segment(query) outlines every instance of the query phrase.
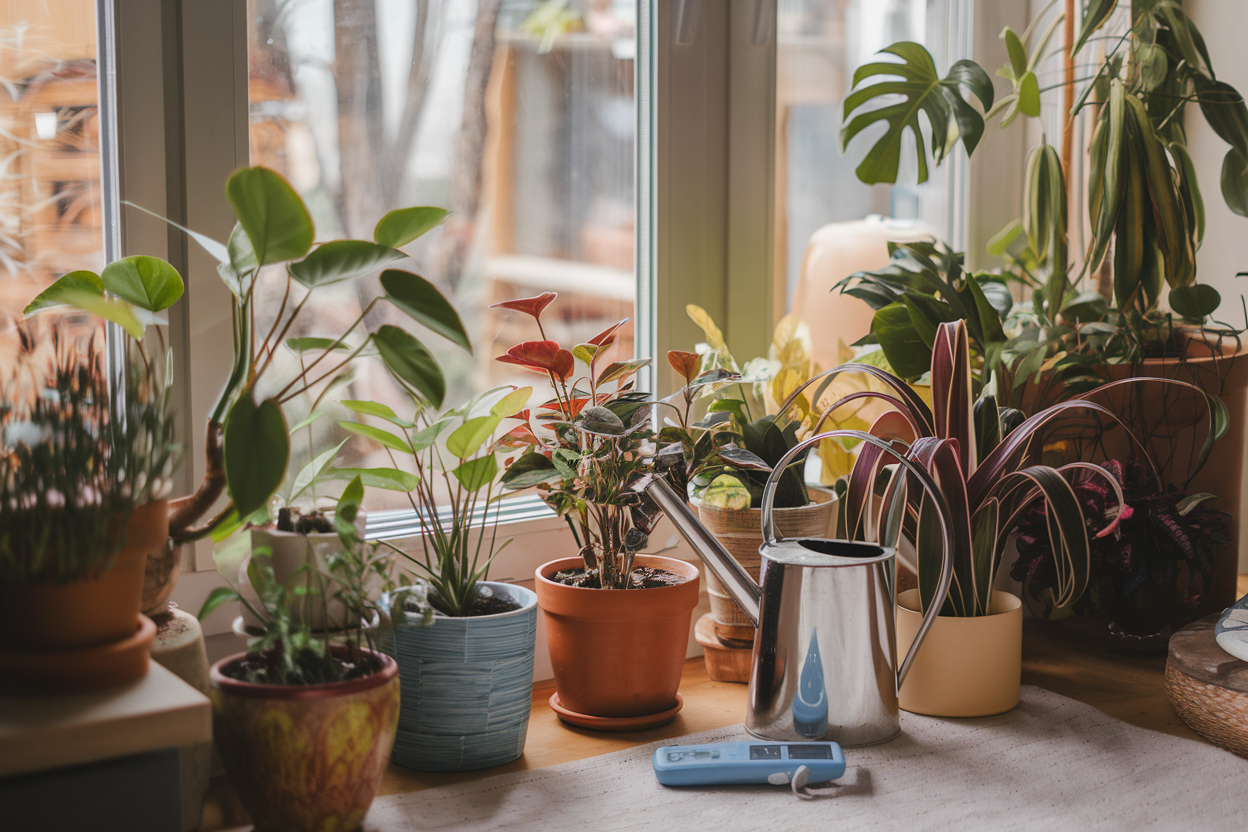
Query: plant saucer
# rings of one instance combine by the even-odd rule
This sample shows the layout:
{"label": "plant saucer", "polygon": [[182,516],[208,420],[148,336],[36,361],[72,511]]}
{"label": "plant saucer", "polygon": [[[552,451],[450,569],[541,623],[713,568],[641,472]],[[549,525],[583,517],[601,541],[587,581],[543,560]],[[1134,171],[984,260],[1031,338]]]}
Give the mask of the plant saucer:
{"label": "plant saucer", "polygon": [[564,722],[579,727],[600,731],[617,731],[622,732],[639,731],[661,726],[671,721],[683,707],[683,697],[676,693],[676,703],[674,707],[657,713],[631,717],[605,717],[582,714],[568,709],[562,705],[557,691],[549,697],[549,706]]}

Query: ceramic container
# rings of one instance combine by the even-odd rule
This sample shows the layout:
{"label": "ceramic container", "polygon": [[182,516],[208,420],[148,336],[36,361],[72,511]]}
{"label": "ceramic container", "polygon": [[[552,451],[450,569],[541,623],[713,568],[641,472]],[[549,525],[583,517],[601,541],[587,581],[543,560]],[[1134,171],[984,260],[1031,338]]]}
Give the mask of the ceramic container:
{"label": "ceramic container", "polygon": [[254,684],[229,678],[221,670],[246,654],[236,654],[215,664],[211,670],[214,736],[230,782],[258,830],[304,831],[359,829],[375,796],[390,758],[398,716],[400,695],[397,666],[392,658],[376,653],[383,663],[382,669],[369,677],[338,683],[310,686]]}
{"label": "ceramic container", "polygon": [[545,617],[546,633],[559,702],[569,711],[596,717],[632,718],[670,711],[678,705],[677,694],[687,646],[692,612],[698,601],[698,569],[691,564],[670,558],[638,555],[634,565],[657,567],[687,578],[682,584],[648,589],[606,590],[567,586],[550,579],[556,572],[583,566],[582,558],[564,558],[541,565],[536,572],[536,593]]}
{"label": "ceramic container", "polygon": [[499,765],[515,760],[523,753],[531,706],[537,618],[537,595],[521,586],[482,581],[496,595],[520,602],[520,609],[488,616],[452,617],[438,614],[432,626],[419,626],[417,616],[395,621],[392,634],[382,638],[382,648],[398,661],[402,700],[392,761],[400,765],[422,771],[463,771]]}
{"label": "ceramic container", "polygon": [[[276,581],[289,587],[318,585],[313,576],[305,573],[301,579],[292,580],[308,561],[315,561],[323,572],[328,569],[327,557],[342,551],[342,543],[337,533],[316,533],[304,534],[265,528],[251,528],[250,533],[253,553],[261,549],[269,550]],[[343,629],[345,612],[341,602],[330,600],[326,608],[321,602],[320,596],[309,594],[306,609],[297,605],[291,610],[295,621],[306,621],[314,631],[326,628],[327,615],[330,629]],[[249,610],[243,606],[244,624],[262,628],[264,623],[254,618]],[[244,576],[240,576],[243,592],[250,598],[257,598],[256,593]],[[325,585],[325,594],[331,598],[338,588],[336,582],[328,581]]]}
{"label": "ceramic container", "polygon": [[[938,616],[917,653],[899,693],[899,707],[910,712],[945,717],[977,717],[1002,713],[1016,707],[1020,698],[1022,637],[1022,603],[1018,597],[1005,592],[993,591],[988,616],[966,617]],[[913,641],[922,617],[918,589],[898,593],[896,620],[898,649],[903,656]]]}

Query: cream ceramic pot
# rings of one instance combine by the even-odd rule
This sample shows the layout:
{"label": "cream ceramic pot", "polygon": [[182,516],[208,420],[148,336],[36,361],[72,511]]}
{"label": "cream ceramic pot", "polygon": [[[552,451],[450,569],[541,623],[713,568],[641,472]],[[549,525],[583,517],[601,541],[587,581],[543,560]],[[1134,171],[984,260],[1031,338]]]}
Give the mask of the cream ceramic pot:
{"label": "cream ceramic pot", "polygon": [[[1022,620],[1022,604],[1018,596],[994,590],[987,616],[967,617],[937,616],[899,691],[899,707],[910,712],[943,717],[978,717],[1002,713],[1015,707],[1020,699]],[[915,638],[922,620],[918,589],[898,593],[896,623],[898,648],[905,651]]]}

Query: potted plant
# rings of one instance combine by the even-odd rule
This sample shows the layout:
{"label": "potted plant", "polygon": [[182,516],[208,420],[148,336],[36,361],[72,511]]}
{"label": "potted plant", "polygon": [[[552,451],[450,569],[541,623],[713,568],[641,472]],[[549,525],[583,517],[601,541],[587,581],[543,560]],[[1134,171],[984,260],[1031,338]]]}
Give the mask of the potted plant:
{"label": "potted plant", "polygon": [[167,532],[165,503],[176,453],[168,392],[161,373],[140,350],[131,350],[133,359],[112,390],[95,337],[83,345],[53,329],[50,340],[52,357],[40,350],[34,333],[25,328],[18,360],[0,380],[0,690],[9,693],[81,692],[124,683],[145,676],[155,625],[139,612],[147,551],[163,544]]}
{"label": "potted plant", "polygon": [[[256,549],[242,567],[259,594],[260,606],[252,612],[266,622],[265,632],[246,651],[218,661],[211,669],[214,736],[234,790],[258,829],[311,830],[360,828],[376,793],[389,760],[399,713],[400,685],[394,660],[376,649],[375,628],[366,624],[383,615],[369,587],[371,576],[389,575],[390,559],[377,545],[361,542],[353,524],[364,489],[357,477],[345,488],[333,517],[343,548],[327,558],[324,567],[309,561],[301,569],[310,580],[288,585],[278,580],[266,552]],[[358,625],[336,635],[311,629],[306,616],[297,620],[291,611],[306,604],[328,605],[332,600],[340,603]],[[251,604],[235,587],[214,589],[199,613],[201,619],[228,600]],[[239,576],[231,569],[221,571],[232,584]],[[415,588],[407,598],[418,598],[422,588]]]}
{"label": "potted plant", "polygon": [[[432,418],[419,410],[409,419],[398,416],[390,407],[372,402],[344,401],[357,415],[383,421],[389,430],[360,422],[343,423],[384,431],[387,447],[411,460],[414,473],[401,468],[331,469],[332,477],[361,477],[366,484],[406,493],[424,527],[418,556],[396,549],[428,585],[427,599],[409,608],[400,602],[393,611],[393,630],[382,646],[398,663],[402,697],[393,760],[400,765],[424,771],[463,771],[508,763],[523,754],[530,712],[536,643],[537,594],[524,587],[487,580],[491,561],[502,546],[497,543],[498,507],[490,518],[500,468],[496,454],[509,448],[509,439],[495,440],[501,423],[523,410],[533,389],[504,387],[482,393],[464,405]],[[425,627],[427,608],[432,608],[434,627]]]}
{"label": "potted plant", "polygon": [[[315,229],[303,201],[284,178],[263,166],[236,170],[225,183],[225,194],[238,220],[227,244],[182,228],[218,262],[218,274],[230,291],[234,334],[232,370],[207,418],[204,479],[193,494],[170,502],[169,535],[174,545],[212,536],[219,540],[251,521],[268,522],[268,503],[285,479],[290,456],[290,438],[284,410],[295,401],[321,392],[348,371],[350,363],[372,347],[393,378],[405,390],[439,408],[445,394],[446,380],[429,350],[409,330],[388,323],[364,332],[365,319],[376,305],[385,302],[451,342],[470,350],[467,333],[453,307],[433,284],[416,274],[393,266],[407,257],[399,249],[443,222],[449,212],[433,207],[400,208],[378,220],[372,240],[334,240],[315,244]],[[173,288],[170,265],[157,258],[136,256],[109,265],[99,277],[81,271],[65,275],[38,296],[26,311],[61,305],[82,308],[125,325],[173,303],[181,293],[181,280]],[[288,338],[312,294],[324,287],[380,269],[383,294],[370,302],[343,332]],[[262,268],[279,266],[284,282],[282,302],[270,327],[257,325],[255,284]],[[284,346],[305,358],[287,377],[275,359]],[[222,507],[217,505],[223,494],[229,501]]]}
{"label": "potted plant", "polygon": [[634,377],[649,359],[605,360],[621,322],[569,351],[545,337],[540,314],[557,295],[549,293],[496,305],[532,316],[543,339],[517,344],[497,360],[544,374],[555,395],[536,409],[520,413],[524,423],[507,434],[526,449],[509,463],[501,481],[509,490],[536,487],[545,503],[568,522],[578,553],[542,564],[535,573],[538,602],[543,611],[556,688],[550,703],[563,720],[590,728],[621,729],[648,727],[670,721],[684,704],[677,693],[688,639],[691,613],[698,599],[698,570],[684,561],[640,554],[659,518],[630,487],[650,464],[643,445],[651,440],[649,396],[634,389]]}
{"label": "potted plant", "polygon": [[[870,374],[890,385],[896,410],[878,419],[871,432],[883,439],[905,443],[909,457],[933,473],[954,516],[955,562],[951,590],[900,691],[901,708],[941,716],[983,716],[1008,710],[1018,703],[1021,666],[1021,599],[992,588],[1008,538],[1034,506],[1041,506],[1047,521],[1047,535],[1055,552],[1052,603],[1060,608],[1080,598],[1089,580],[1092,540],[1112,533],[1123,515],[1112,511],[1103,528],[1090,528],[1071,481],[1097,477],[1108,486],[1110,507],[1123,507],[1120,483],[1101,467],[1080,460],[1055,466],[1046,463],[1045,444],[1073,424],[1086,431],[1079,417],[1088,413],[1116,426],[1118,417],[1106,407],[1086,400],[1065,401],[1026,418],[1011,408],[999,408],[990,394],[975,399],[966,326],[957,320],[938,326],[930,371],[933,405],[930,409],[898,378],[866,365],[843,365],[827,375],[853,371]],[[842,497],[841,529],[846,538],[877,537],[886,542],[898,531],[915,545],[919,588],[899,593],[897,616],[899,649],[911,644],[936,588],[942,540],[926,498],[900,490],[879,449],[869,445],[861,450]],[[904,514],[894,508],[898,499],[905,499]]]}
{"label": "potted plant", "polygon": [[[1088,5],[1073,42],[1065,43],[1065,79],[1050,88],[1067,113],[1059,149],[1044,138],[1027,159],[1022,219],[1012,223],[991,243],[989,253],[1007,259],[1001,273],[960,276],[961,256],[922,246],[895,246],[896,265],[884,272],[857,276],[841,286],[877,309],[871,331],[903,378],[923,373],[937,323],[962,318],[1002,395],[1024,409],[1036,409],[1104,382],[1131,376],[1178,379],[1224,400],[1235,428],[1223,453],[1202,468],[1188,453],[1175,462],[1181,490],[1212,491],[1237,506],[1241,492],[1248,376],[1237,331],[1213,320],[1221,300],[1214,288],[1196,283],[1196,256],[1204,229],[1204,207],[1182,124],[1187,103],[1195,102],[1214,131],[1231,146],[1223,163],[1222,194],[1230,210],[1248,216],[1240,181],[1248,167],[1248,109],[1238,91],[1217,77],[1199,31],[1176,2],[1132,3],[1109,0]],[[923,46],[901,42],[883,50],[901,61],[867,63],[855,73],[855,91],[846,99],[843,144],[877,121],[888,121],[887,132],[869,150],[857,174],[866,183],[896,181],[899,139],[907,129],[918,135],[920,110],[930,119],[935,163],[939,164],[959,139],[971,155],[983,136],[985,119],[972,106],[965,89],[1006,126],[1019,114],[1039,116],[1041,96],[1035,69],[1059,23],[1076,8],[1072,2],[1044,31],[1034,22],[1021,37],[1007,27],[1002,34],[1011,60],[998,74],[1010,81],[1010,94],[997,100],[988,74],[974,61],[958,61],[943,79]],[[1086,194],[1070,193],[1074,119],[1083,112],[1092,119]],[[1217,553],[1207,608],[1221,608],[1233,598],[1236,568],[1234,547]],[[1102,49],[1102,34],[1118,7],[1129,8],[1128,25],[1096,55],[1091,76],[1075,79],[1074,58]],[[1067,230],[1084,221],[1074,211],[1085,198],[1091,235],[1079,263],[1069,250]],[[909,99],[905,111],[874,107],[880,97],[900,91]],[[1033,303],[1012,305],[1006,282],[1020,282]],[[927,149],[917,142],[919,182],[926,180]],[[1160,311],[1166,286],[1173,315]],[[1239,540],[1238,518],[1233,516],[1232,539]],[[1095,281],[1093,291],[1079,286],[1084,277]]]}

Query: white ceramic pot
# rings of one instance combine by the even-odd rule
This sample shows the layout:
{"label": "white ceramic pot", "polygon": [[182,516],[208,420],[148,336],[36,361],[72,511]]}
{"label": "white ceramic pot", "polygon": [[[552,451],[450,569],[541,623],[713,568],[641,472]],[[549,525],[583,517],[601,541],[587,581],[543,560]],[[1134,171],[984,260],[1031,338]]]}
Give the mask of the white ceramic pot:
{"label": "white ceramic pot", "polygon": [[[910,712],[943,717],[977,717],[1002,713],[1015,707],[1020,700],[1022,627],[1022,604],[1018,596],[994,590],[987,616],[968,617],[938,616],[919,649],[899,693],[899,707]],[[922,618],[918,589],[900,592],[897,598],[896,624],[899,655],[904,655],[913,641]]]}
{"label": "white ceramic pot", "polygon": [[[252,528],[250,532],[252,553],[264,547],[270,551],[271,561],[277,581],[293,589],[299,586],[318,586],[315,576],[306,572],[296,577],[306,562],[313,561],[322,572],[328,571],[328,558],[333,554],[341,552],[343,548],[337,533],[318,533],[304,534],[265,528]],[[306,621],[315,631],[326,627],[326,609],[319,595],[306,595],[307,606],[295,605],[292,615],[295,621]],[[328,621],[330,629],[340,629],[345,626],[343,604],[331,600],[328,604]],[[242,582],[242,590],[253,604],[258,604],[258,595],[243,574],[240,578]],[[245,625],[263,628],[264,622],[258,620],[243,606]],[[325,593],[332,598],[339,586],[334,582],[326,582]]]}

